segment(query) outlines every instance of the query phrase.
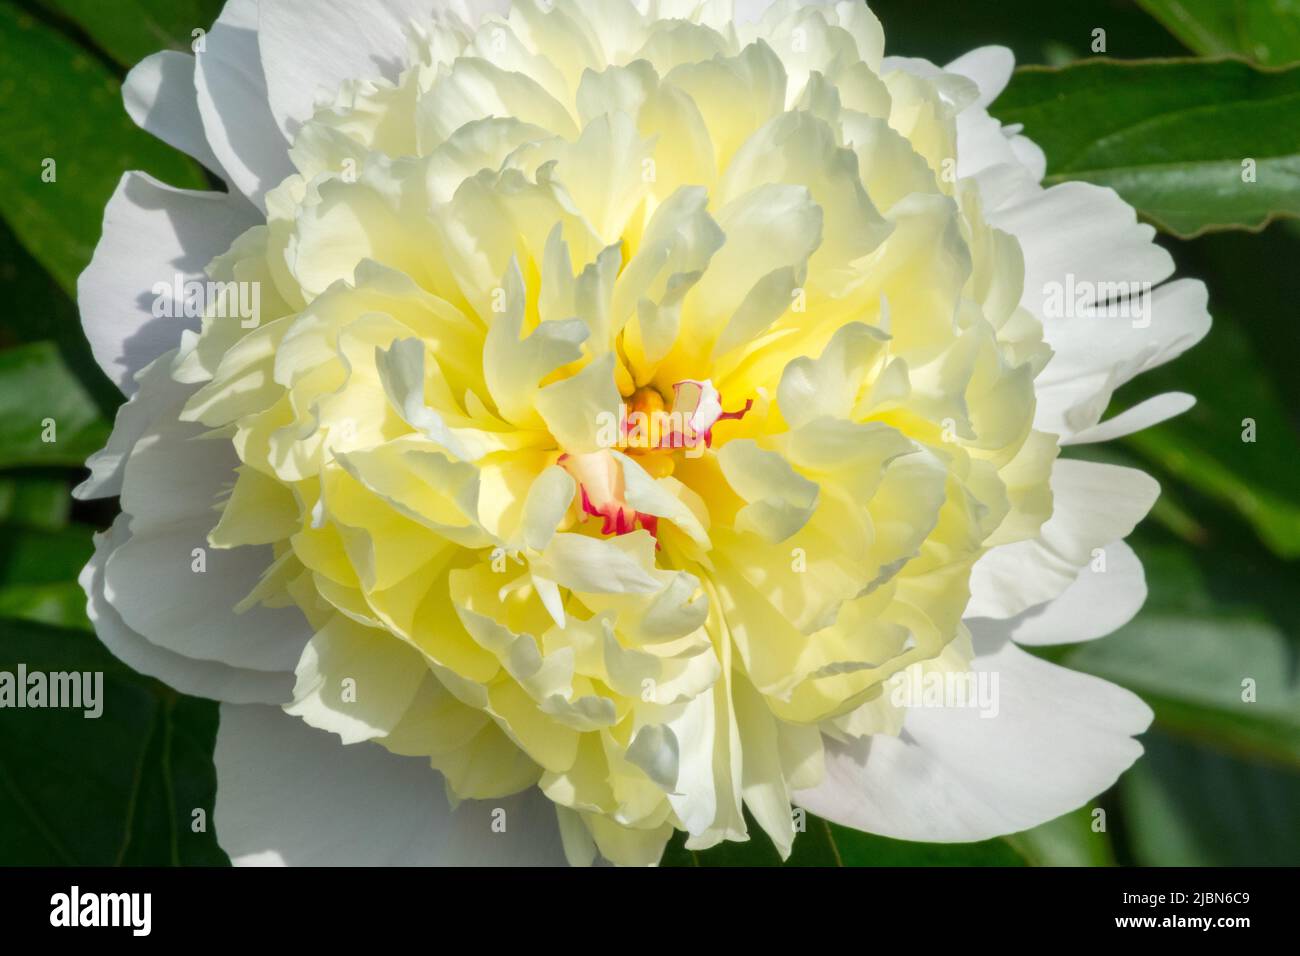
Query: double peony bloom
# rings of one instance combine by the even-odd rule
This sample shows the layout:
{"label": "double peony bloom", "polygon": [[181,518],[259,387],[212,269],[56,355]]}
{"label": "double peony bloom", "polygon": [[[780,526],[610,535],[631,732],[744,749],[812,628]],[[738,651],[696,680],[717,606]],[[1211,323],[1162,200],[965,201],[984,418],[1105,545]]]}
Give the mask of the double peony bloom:
{"label": "double peony bloom", "polygon": [[[1166,394],[1101,423],[1114,389],[1194,344],[1209,328],[1203,285],[1169,279],[1173,262],[1114,192],[1078,183],[1042,189],[1043,153],[986,112],[1013,69],[1008,50],[984,47],[944,67],[884,56],[881,26],[865,5],[672,0],[381,0],[231,0],[195,56],[160,52],[132,70],[124,96],[135,121],[226,180],[228,192],[188,193],[128,172],[108,207],[102,240],[78,287],[85,328],[100,363],[129,396],[80,496],[120,496],[122,511],[82,576],[99,637],[126,663],[186,693],[222,700],[215,819],[219,840],[237,863],[656,862],[676,829],[693,849],[748,837],[745,811],[787,855],[803,809],[844,825],[911,841],[969,841],[1026,829],[1085,804],[1135,760],[1152,713],[1130,692],[1042,661],[1019,647],[1096,639],[1128,621],[1146,596],[1141,566],[1123,540],[1156,500],[1156,482],[1136,470],[1061,458],[1061,446],[1108,440],[1184,411],[1190,397]],[[1140,322],[1095,304],[1081,316],[1047,308],[1050,290],[1113,283],[1146,289]],[[995,709],[899,691],[948,677],[994,680]],[[195,279],[213,290],[200,323],[158,297]]]}

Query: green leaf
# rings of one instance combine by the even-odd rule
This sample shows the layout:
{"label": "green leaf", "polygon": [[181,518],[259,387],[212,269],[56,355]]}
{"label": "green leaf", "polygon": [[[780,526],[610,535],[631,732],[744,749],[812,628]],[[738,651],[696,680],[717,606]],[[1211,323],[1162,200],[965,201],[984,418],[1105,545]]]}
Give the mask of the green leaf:
{"label": "green leaf", "polygon": [[62,479],[36,475],[0,476],[0,525],[8,525],[45,530],[56,530],[66,527],[71,509],[70,485]]}
{"label": "green leaf", "polygon": [[[1031,67],[1018,70],[1006,92],[993,104],[993,113],[1005,124],[1023,124],[1025,133],[1043,147],[1048,159],[1047,185],[1075,179],[1112,187],[1158,227],[1184,238],[1224,228],[1259,229],[1276,217],[1300,217],[1300,124],[1294,121],[1300,106],[1300,68],[1267,72],[1240,61],[1209,62],[1184,60],[1131,62],[1095,60],[1056,69]],[[1253,162],[1254,181],[1249,181],[1247,161]]]}
{"label": "green leaf", "polygon": [[[1260,262],[1288,262],[1300,256],[1300,241],[1279,225],[1261,237],[1242,234],[1217,234],[1194,242],[1181,273],[1206,276],[1211,288],[1214,325],[1207,339],[1178,361],[1138,377],[1121,393],[1125,403],[1136,403],[1161,392],[1179,390],[1197,395],[1197,405],[1188,413],[1124,439],[1124,444],[1145,460],[1140,466],[1154,465],[1177,480],[1163,499],[1185,498],[1184,489],[1193,489],[1242,515],[1268,549],[1285,558],[1300,557],[1300,474],[1293,465],[1300,459],[1300,436],[1295,413],[1300,407],[1300,382],[1294,374],[1294,357],[1300,347],[1300,331],[1294,321],[1294,279],[1284,271],[1258,268]],[[1188,503],[1189,512],[1201,505]]]}
{"label": "green leaf", "polygon": [[0,468],[19,466],[81,466],[89,455],[105,444],[110,429],[94,402],[68,371],[52,344],[40,343],[0,352]]}
{"label": "green leaf", "polygon": [[1300,857],[1300,773],[1245,762],[1153,732],[1144,738],[1147,753],[1121,781],[1120,792],[1125,824],[1135,862],[1145,866],[1294,866]]}
{"label": "green leaf", "polygon": [[[103,715],[91,720],[75,709],[6,709],[0,743],[0,840],[6,865],[212,865],[227,862],[215,841],[211,817],[216,784],[211,758],[217,723],[217,707],[211,702],[181,697],[156,682],[136,675],[113,658],[92,636],[0,620],[0,670],[15,675],[20,661],[30,672],[102,672]],[[194,810],[202,810],[207,830],[194,833]]]}
{"label": "green leaf", "polygon": [[79,573],[93,553],[92,529],[82,526],[35,530],[15,525],[0,525],[0,617],[35,621],[69,628],[92,629],[85,612],[86,598],[76,580]]}
{"label": "green leaf", "polygon": [[1138,0],[1138,4],[1163,24],[1169,31],[1194,52],[1208,56],[1239,55],[1262,65],[1283,66],[1300,61],[1300,7],[1295,0]]}
{"label": "green leaf", "polygon": [[1033,866],[1111,866],[1115,864],[1114,852],[1107,831],[1094,829],[1094,807],[1084,806],[1077,810],[1033,829],[1005,837],[1006,841]]}
{"label": "green leaf", "polygon": [[1290,598],[1294,583],[1290,571],[1253,560],[1249,551],[1194,552],[1182,545],[1153,545],[1145,532],[1133,540],[1144,565],[1150,594],[1145,607],[1132,622],[1111,636],[1071,648],[1059,660],[1065,666],[1098,676],[1134,690],[1153,708],[1159,726],[1246,759],[1263,759],[1300,768],[1300,676],[1295,667],[1300,617]]}
{"label": "green leaf", "polygon": [[[1235,508],[1254,528],[1260,539],[1278,555],[1290,558],[1300,556],[1300,485],[1294,467],[1300,447],[1273,384],[1251,366],[1251,348],[1238,328],[1230,322],[1218,322],[1205,342],[1199,346],[1214,355],[1214,368],[1207,363],[1180,363],[1179,371],[1142,384],[1142,391],[1151,391],[1160,382],[1178,381],[1182,389],[1197,395],[1197,405],[1178,419],[1127,437],[1125,443],[1185,483]],[[1253,427],[1254,441],[1242,441]]]}
{"label": "green leaf", "polygon": [[0,88],[7,89],[4,109],[0,111],[0,211],[25,246],[70,295],[75,295],[76,278],[89,262],[100,233],[105,207],[124,171],[139,168],[177,187],[203,189],[206,181],[197,164],[135,127],[121,105],[119,81],[93,57],[29,15],[5,3],[0,4]]}
{"label": "green leaf", "polygon": [[940,65],[983,45],[999,45],[1011,48],[1019,64],[1038,63],[1056,64],[1093,55],[1094,30],[1105,30],[1107,55],[1119,58],[1177,56],[1184,52],[1178,42],[1142,11],[1127,3],[1046,3],[1041,0],[999,0],[995,3],[961,0],[870,0],[869,6],[883,24],[889,55],[925,57]]}
{"label": "green leaf", "polygon": [[662,866],[745,867],[802,866],[840,866],[829,832],[830,823],[808,815],[805,823],[807,832],[796,835],[791,857],[783,864],[777,849],[750,814],[746,811],[745,818],[750,840],[746,842],[725,842],[704,851],[693,851],[685,849],[685,833],[675,833],[661,861]]}
{"label": "green leaf", "polygon": [[122,393],[100,368],[94,357],[82,327],[76,303],[28,253],[7,223],[0,219],[0,301],[18,305],[0,311],[0,350],[47,340],[55,343],[69,368],[87,388],[104,414],[111,415],[123,400]]}
{"label": "green leaf", "polygon": [[41,584],[0,584],[0,618],[27,621],[74,629],[93,630],[85,611],[86,599],[83,591],[75,581],[60,581]]}
{"label": "green leaf", "polygon": [[115,0],[111,4],[100,0],[42,0],[41,6],[73,20],[101,48],[123,66],[131,66],[158,50],[169,49],[190,52],[194,39],[194,29],[208,29],[220,12],[224,0]]}
{"label": "green leaf", "polygon": [[940,866],[979,867],[1023,866],[1026,862],[1007,841],[1000,839],[961,844],[934,844],[895,840],[853,830],[832,824],[829,828],[843,866]]}

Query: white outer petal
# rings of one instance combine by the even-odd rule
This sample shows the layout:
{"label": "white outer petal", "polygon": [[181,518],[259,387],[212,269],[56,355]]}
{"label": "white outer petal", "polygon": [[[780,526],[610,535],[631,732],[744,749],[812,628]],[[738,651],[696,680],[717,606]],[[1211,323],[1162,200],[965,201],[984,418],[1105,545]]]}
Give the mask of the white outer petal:
{"label": "white outer petal", "polygon": [[195,82],[198,105],[208,143],[227,174],[228,181],[264,211],[264,194],[295,172],[288,155],[288,140],[281,134],[270,111],[258,47],[257,28],[257,0],[229,0],[205,40],[206,48],[196,56]]}
{"label": "white outer petal", "polygon": [[986,177],[1003,180],[1010,173],[1016,180],[1010,195],[1018,196],[1042,191],[1037,185],[1045,175],[1047,159],[1035,143],[1019,134],[1019,127],[1005,127],[988,113],[988,107],[1007,85],[1014,68],[1014,54],[1005,47],[987,46],[973,50],[942,67],[920,58],[885,57],[883,71],[902,70],[923,78],[938,79],[947,76],[970,81],[976,89],[975,96],[956,117],[957,139],[957,175],[962,178],[976,178],[980,183],[988,210],[996,208],[1007,194],[1004,182],[991,189],[984,189]]}
{"label": "white outer petal", "polygon": [[503,12],[505,4],[483,0],[463,0],[453,3],[435,3],[430,0],[369,0],[361,4],[350,0],[262,0],[258,23],[258,40],[272,114],[284,137],[291,139],[321,99],[331,99],[345,81],[381,77],[395,81],[408,62],[407,26],[413,21],[424,23],[431,19],[435,7],[475,23],[487,12]]}
{"label": "white outer petal", "polygon": [[1177,416],[1193,407],[1197,400],[1188,393],[1174,392],[1155,396],[1103,422],[1077,432],[1061,443],[1065,445],[1105,442],[1146,429]]}
{"label": "white outer petal", "polygon": [[956,121],[959,143],[957,161],[957,173],[960,178],[979,177],[991,168],[1016,165],[1020,162],[1010,140],[1005,134],[1002,125],[981,108],[971,107],[959,114]]}
{"label": "white outer petal", "polygon": [[118,408],[112,431],[105,447],[91,455],[86,464],[92,473],[72,491],[73,497],[80,501],[120,496],[127,462],[136,444],[160,416],[172,410],[167,403],[158,401],[159,390],[178,393],[179,386],[170,376],[171,361],[169,356],[155,361],[145,368],[136,379],[139,389]]}
{"label": "white outer petal", "polygon": [[[1097,426],[1116,389],[1143,372],[1169,362],[1201,340],[1209,331],[1208,293],[1202,281],[1178,278],[1159,287],[1150,296],[1149,324],[1143,325],[1122,317],[1077,317],[1044,325],[1048,341],[1056,354],[1036,382],[1038,404],[1034,427],[1061,435],[1064,443],[1090,440],[1077,438]],[[1159,410],[1158,406],[1140,413],[1147,415]]]}
{"label": "white outer petal", "polygon": [[237,668],[211,661],[202,661],[176,653],[154,643],[128,627],[104,594],[104,566],[108,556],[129,538],[128,515],[120,515],[109,531],[95,536],[95,553],[79,576],[79,583],[88,596],[87,613],[101,642],[118,658],[134,670],[157,679],[184,694],[240,704],[278,704],[290,699],[294,676],[289,672],[274,673]]}
{"label": "white outer petal", "polygon": [[[1044,190],[1038,184],[1046,171],[1043,151],[1025,136],[1011,135],[985,109],[1006,84],[1014,63],[1009,51],[986,46],[950,62],[945,70],[973,79],[981,91],[978,101],[958,116],[959,175],[977,178],[990,224],[1015,236],[1024,251],[1026,270],[1022,305],[1043,322],[1045,338],[1056,354],[1037,384],[1039,403],[1034,427],[1060,435],[1065,444],[1108,440],[1155,424],[1190,408],[1190,397],[1176,393],[1156,398],[1103,425],[1098,424],[1116,388],[1141,372],[1170,360],[1203,338],[1211,325],[1203,285],[1185,279],[1160,286],[1174,271],[1171,256],[1153,242],[1154,228],[1138,222],[1135,211],[1113,190],[1075,181]],[[1130,319],[1046,316],[1047,285],[1065,284],[1071,277],[1076,284],[1121,281],[1152,284],[1151,321],[1146,327],[1134,327]]]}
{"label": "white outer petal", "polygon": [[1114,541],[1105,548],[1105,571],[1094,570],[1092,562],[1081,570],[1074,582],[1057,599],[1029,609],[1010,619],[969,618],[964,622],[975,636],[1009,638],[1023,645],[1044,646],[1075,643],[1092,640],[1111,634],[1132,620],[1145,602],[1147,590],[1143,566],[1137,556],[1124,541]]}
{"label": "white outer petal", "polygon": [[1047,161],[1045,153],[1032,139],[1022,135],[1014,135],[1010,140],[1013,153],[1016,157],[1018,163],[1029,173],[1035,182],[1041,182],[1046,175]]}
{"label": "white outer petal", "polygon": [[[271,707],[222,705],[214,759],[218,778],[214,821],[218,840],[236,865],[565,865],[553,804],[535,789],[501,800],[463,802],[454,812],[448,806],[441,777],[422,759],[397,756],[370,742],[343,747],[335,738]],[[505,809],[505,833],[493,832],[493,808]]]}
{"label": "white outer petal", "polygon": [[[129,516],[130,538],[107,556],[103,592],[127,625],[164,648],[191,657],[264,672],[292,672],[313,630],[298,609],[255,606],[239,614],[233,609],[250,593],[274,560],[270,547],[211,548],[206,540],[220,516],[215,506],[222,488],[233,483],[237,456],[227,440],[202,439],[203,426],[166,420],[150,428],[134,448],[126,464],[121,501],[123,512]],[[192,571],[193,551],[198,547],[205,551],[205,571]]]}
{"label": "white outer petal", "polygon": [[877,735],[850,746],[827,740],[826,775],[819,787],[795,794],[796,803],[831,821],[897,839],[936,842],[976,841],[1028,829],[1075,809],[1108,788],[1143,752],[1135,737],[1149,726],[1153,713],[1137,696],[1113,684],[1042,661],[1011,644],[976,640],[975,670],[999,675],[998,716],[984,719],[975,708],[910,708],[899,737]]}
{"label": "white outer petal", "polygon": [[175,51],[164,51],[152,55],[143,60],[128,73],[122,88],[123,100],[128,113],[138,126],[197,160],[217,175],[225,178],[225,172],[208,143],[198,108],[195,81],[195,57]]}
{"label": "white outer petal", "polygon": [[1014,54],[1009,48],[998,46],[985,46],[970,51],[946,65],[943,70],[963,76],[975,82],[981,92],[974,107],[986,109],[1006,87],[1010,80],[1015,64]]}
{"label": "white outer petal", "polygon": [[1155,228],[1137,221],[1136,212],[1114,190],[1082,182],[1070,182],[1027,194],[988,213],[989,223],[1014,235],[1020,241],[1025,257],[1025,285],[1022,305],[1050,326],[1069,320],[1044,315],[1045,287],[1054,283],[1064,284],[1068,275],[1073,275],[1075,282],[1162,282],[1174,272],[1174,263],[1168,252],[1154,243]]}
{"label": "white outer petal", "polygon": [[241,196],[173,189],[138,171],[124,174],[105,211],[102,236],[90,263],[78,279],[78,300],[85,332],[99,366],[128,396],[136,390],[134,375],[160,355],[178,345],[183,329],[196,329],[199,320],[153,316],[154,286],[160,282],[171,288],[178,274],[185,280],[207,279],[204,271],[213,258],[226,251],[237,236],[256,223],[256,212]]}
{"label": "white outer petal", "polygon": [[1008,618],[1060,596],[1093,557],[1093,551],[1128,535],[1151,508],[1159,494],[1159,483],[1144,473],[1134,469],[1074,460],[1057,460],[1051,478],[1055,509],[1037,538],[994,548],[977,561],[970,576],[971,598],[965,612],[966,617]]}
{"label": "white outer petal", "polygon": [[[131,514],[122,512],[107,533],[95,535],[95,552],[78,580],[87,595],[87,613],[101,642],[117,657],[137,671],[156,678],[183,693],[235,703],[282,703],[290,699],[294,678],[291,667],[276,671],[250,669],[212,660],[200,660],[165,645],[173,635],[167,628],[157,643],[128,626],[106,592],[106,566],[110,557],[131,541]],[[174,416],[190,390],[170,379],[171,353],[150,364],[141,377],[142,390],[121,407],[107,447],[90,458],[91,475],[73,494],[83,499],[121,495],[127,464],[138,442],[155,428],[159,420]],[[178,596],[166,589],[155,589],[152,596],[176,601]],[[187,488],[174,489],[184,497]],[[156,582],[146,581],[145,586],[155,588]],[[203,501],[195,501],[195,508],[203,508]],[[211,477],[221,480],[219,471]]]}
{"label": "white outer petal", "polygon": [[[1153,242],[1154,229],[1138,222],[1134,210],[1112,190],[1083,183],[1069,182],[1046,190],[999,174],[992,191],[1009,188],[994,199],[988,222],[1016,236],[1025,254],[1026,270],[1022,305],[1042,322],[1045,339],[1056,353],[1035,384],[1039,401],[1034,427],[1060,435],[1066,444],[1097,426],[1116,388],[1144,371],[1169,361],[1202,339],[1209,329],[1208,296],[1202,283],[1184,278],[1161,285],[1174,271],[1170,254]],[[1153,288],[1148,297],[1149,316],[1144,317],[1046,314],[1050,291],[1078,289],[1086,283],[1125,282],[1136,288],[1146,283]],[[1111,438],[1148,416],[1145,426],[1159,420],[1153,413],[1170,409],[1168,399],[1098,433]],[[1083,437],[1079,441],[1103,439]]]}
{"label": "white outer petal", "polygon": [[[119,420],[101,468],[95,468],[93,493],[117,490],[128,530],[105,551],[97,587],[124,625],[165,651],[183,657],[279,676],[292,673],[312,630],[297,608],[254,607],[240,614],[233,609],[253,588],[274,559],[269,547],[246,547],[224,550],[209,547],[206,538],[220,516],[215,506],[222,491],[234,482],[237,457],[229,441],[204,439],[204,426],[178,421],[179,411],[195,388],[175,383],[166,373],[174,352],[160,357],[141,378],[147,389]],[[205,548],[206,571],[192,571],[194,548]]]}
{"label": "white outer petal", "polygon": [[[215,521],[196,516],[192,521],[136,532],[108,555],[105,563],[104,594],[125,623],[157,645],[183,656],[271,674],[291,672],[311,631],[297,607],[279,608],[254,607],[239,615],[233,607],[251,592],[272,560],[270,548],[206,549],[206,573],[191,571],[192,549],[206,547],[206,536]],[[210,509],[212,499],[203,499],[198,506]]]}

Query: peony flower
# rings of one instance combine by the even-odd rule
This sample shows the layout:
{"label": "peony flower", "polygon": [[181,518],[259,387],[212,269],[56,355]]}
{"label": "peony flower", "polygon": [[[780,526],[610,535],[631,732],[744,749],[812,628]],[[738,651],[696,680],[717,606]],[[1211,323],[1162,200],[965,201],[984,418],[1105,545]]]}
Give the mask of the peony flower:
{"label": "peony flower", "polygon": [[1131,692],[1048,663],[1021,648],[1099,638],[1128,621],[1146,596],[1141,565],[1123,541],[1156,500],[1157,484],[1139,471],[1060,457],[1061,447],[1108,440],[1182,412],[1191,397],[1166,394],[1101,422],[1117,387],[1193,345],[1209,328],[1204,286],[1170,278],[1173,262],[1114,191],[1076,183],[1043,189],[1043,153],[986,112],[1013,70],[1009,51],[983,47],[946,66],[883,56],[883,30],[866,5],[670,0],[459,1],[231,0],[195,56],[160,52],[131,71],[124,98],[137,123],[206,164],[228,191],[196,194],[128,172],[108,206],[102,240],[78,287],[85,328],[99,362],[129,396],[80,496],[120,496],[122,511],[81,577],[100,639],[125,662],[185,693],[221,700],[215,827],[235,863],[656,862],[675,830],[695,849],[749,837],[746,813],[788,855],[803,808],[846,826],[913,841],[971,841],[1027,829],[1085,804],[1136,760],[1151,711]]}

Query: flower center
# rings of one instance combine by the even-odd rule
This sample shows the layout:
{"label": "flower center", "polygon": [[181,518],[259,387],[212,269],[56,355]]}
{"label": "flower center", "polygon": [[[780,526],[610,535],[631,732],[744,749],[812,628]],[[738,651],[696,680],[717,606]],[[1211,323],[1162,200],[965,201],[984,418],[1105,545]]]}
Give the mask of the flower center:
{"label": "flower center", "polygon": [[714,426],[720,421],[739,420],[752,408],[753,400],[749,398],[741,409],[728,412],[723,410],[721,395],[709,380],[683,380],[673,384],[673,402],[670,410],[662,393],[651,385],[638,388],[623,407],[620,446],[632,453],[644,453],[684,451],[689,457],[699,457],[705,449],[712,447]]}
{"label": "flower center", "polygon": [[[634,456],[652,477],[665,477],[674,471],[674,455],[679,452],[694,459],[713,445],[713,429],[719,421],[741,420],[754,405],[749,398],[741,409],[727,412],[723,408],[721,395],[709,380],[684,380],[673,384],[673,402],[670,409],[663,393],[651,386],[638,387],[620,408],[615,450]],[[557,463],[575,479],[582,515],[603,518],[602,535],[622,535],[641,528],[657,536],[658,517],[638,511],[628,503],[622,462],[607,447],[594,452],[562,454]]]}

